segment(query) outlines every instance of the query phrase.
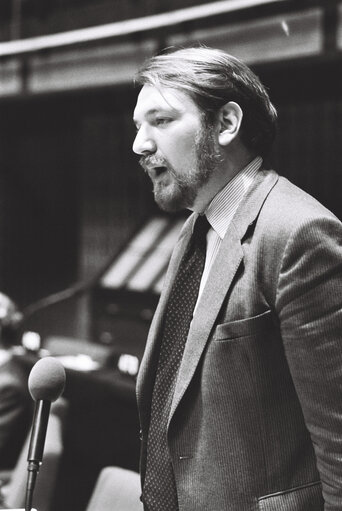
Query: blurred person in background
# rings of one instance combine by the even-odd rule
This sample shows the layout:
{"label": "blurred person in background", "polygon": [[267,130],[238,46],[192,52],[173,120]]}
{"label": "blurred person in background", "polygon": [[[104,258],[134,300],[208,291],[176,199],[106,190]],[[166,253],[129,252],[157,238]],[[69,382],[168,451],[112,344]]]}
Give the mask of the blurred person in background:
{"label": "blurred person in background", "polygon": [[32,419],[33,410],[32,399],[28,391],[27,376],[13,358],[13,352],[15,340],[15,326],[20,317],[20,313],[12,300],[7,296],[0,292],[0,470],[8,470],[14,467],[29,430]]}
{"label": "blurred person in background", "polygon": [[152,181],[155,200],[167,212],[189,209],[193,212],[185,222],[171,259],[160,300],[151,327],[137,382],[137,395],[142,437],[141,460],[142,498],[145,511],[340,511],[342,507],[342,224],[334,215],[313,198],[274,171],[265,168],[265,158],[271,149],[276,129],[276,111],[258,77],[242,62],[222,51],[206,48],[189,48],[162,54],[148,60],[136,77],[141,87],[134,112],[137,134],[132,147]]}

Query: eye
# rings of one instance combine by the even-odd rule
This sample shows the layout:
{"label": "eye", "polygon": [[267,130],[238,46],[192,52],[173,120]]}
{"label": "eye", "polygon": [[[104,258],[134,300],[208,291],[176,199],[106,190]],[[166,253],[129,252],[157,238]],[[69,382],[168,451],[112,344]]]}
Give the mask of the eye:
{"label": "eye", "polygon": [[157,126],[162,126],[167,124],[172,121],[171,120],[170,118],[163,117],[159,117],[155,119],[155,122]]}

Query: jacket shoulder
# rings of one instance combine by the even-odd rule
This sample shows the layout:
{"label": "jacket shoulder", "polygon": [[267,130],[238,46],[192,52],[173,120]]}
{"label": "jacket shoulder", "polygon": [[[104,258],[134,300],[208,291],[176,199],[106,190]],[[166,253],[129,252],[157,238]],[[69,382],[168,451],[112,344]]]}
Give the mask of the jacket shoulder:
{"label": "jacket shoulder", "polygon": [[340,223],[340,221],[330,210],[311,195],[291,182],[285,177],[279,176],[279,179],[271,191],[265,203],[266,212],[271,210],[278,212],[274,217],[274,223],[283,222],[290,222],[289,226],[300,224],[304,221],[317,218],[329,218]]}

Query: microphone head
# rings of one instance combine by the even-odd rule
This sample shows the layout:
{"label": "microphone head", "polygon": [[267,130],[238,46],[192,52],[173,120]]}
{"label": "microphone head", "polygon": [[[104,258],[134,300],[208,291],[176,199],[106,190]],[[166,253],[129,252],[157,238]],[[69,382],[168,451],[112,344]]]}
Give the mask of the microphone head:
{"label": "microphone head", "polygon": [[42,400],[53,402],[57,400],[64,391],[66,378],[64,366],[54,357],[45,357],[36,362],[30,373],[28,381],[28,386],[30,394],[35,401]]}

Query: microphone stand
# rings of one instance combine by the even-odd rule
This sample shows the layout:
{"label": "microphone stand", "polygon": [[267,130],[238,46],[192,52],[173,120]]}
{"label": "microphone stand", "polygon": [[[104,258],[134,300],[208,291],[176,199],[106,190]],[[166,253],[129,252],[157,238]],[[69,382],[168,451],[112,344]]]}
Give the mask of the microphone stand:
{"label": "microphone stand", "polygon": [[25,511],[31,511],[32,507],[33,494],[37,476],[42,461],[47,428],[49,417],[51,402],[46,400],[38,400],[36,403],[31,436],[28,455],[27,459],[28,463],[28,475],[26,491]]}
{"label": "microphone stand", "polygon": [[40,469],[36,467],[34,468],[32,467],[33,463],[34,462],[30,462],[28,466],[28,476],[26,490],[25,511],[31,511],[32,509],[33,492],[34,490],[37,474],[39,470]]}

